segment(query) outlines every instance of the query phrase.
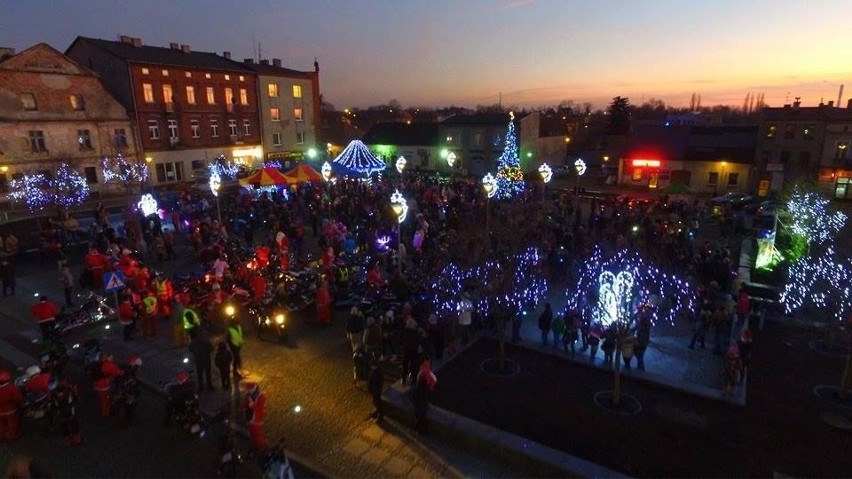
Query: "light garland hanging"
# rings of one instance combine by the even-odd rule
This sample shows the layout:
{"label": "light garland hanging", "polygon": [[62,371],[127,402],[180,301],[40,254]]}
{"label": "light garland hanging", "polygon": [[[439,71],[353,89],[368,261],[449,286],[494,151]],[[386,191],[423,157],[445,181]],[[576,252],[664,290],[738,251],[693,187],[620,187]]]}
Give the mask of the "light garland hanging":
{"label": "light garland hanging", "polygon": [[333,161],[343,166],[348,169],[358,173],[367,175],[384,170],[386,167],[385,163],[377,158],[361,140],[353,140],[347,146]]}

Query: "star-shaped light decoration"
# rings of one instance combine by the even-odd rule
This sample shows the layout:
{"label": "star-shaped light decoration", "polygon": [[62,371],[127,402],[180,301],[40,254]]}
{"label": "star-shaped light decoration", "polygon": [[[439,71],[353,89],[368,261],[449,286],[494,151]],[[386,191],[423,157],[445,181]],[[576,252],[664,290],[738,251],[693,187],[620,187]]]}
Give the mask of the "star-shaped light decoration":
{"label": "star-shaped light decoration", "polygon": [[400,224],[404,222],[407,216],[408,208],[406,200],[399,191],[398,188],[391,196],[390,201],[395,214],[397,215],[398,221]]}
{"label": "star-shaped light decoration", "polygon": [[552,178],[552,170],[550,166],[545,163],[539,167],[538,171],[540,174],[544,183],[549,183]]}

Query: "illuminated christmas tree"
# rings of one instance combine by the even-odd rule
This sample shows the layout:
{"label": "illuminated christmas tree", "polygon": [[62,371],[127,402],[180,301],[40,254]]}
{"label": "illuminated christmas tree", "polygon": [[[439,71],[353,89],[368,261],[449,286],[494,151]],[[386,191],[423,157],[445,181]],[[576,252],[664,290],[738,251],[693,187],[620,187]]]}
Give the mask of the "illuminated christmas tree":
{"label": "illuminated christmas tree", "polygon": [[10,181],[10,190],[9,195],[13,201],[25,203],[30,212],[35,212],[43,209],[47,206],[51,204],[51,196],[48,192],[49,184],[48,178],[43,173],[36,173],[32,174],[26,174],[21,178]]}
{"label": "illuminated christmas tree", "polygon": [[504,149],[497,161],[497,181],[498,185],[497,196],[504,199],[508,199],[512,198],[524,190],[524,184],[523,173],[520,166],[520,159],[518,155],[518,141],[514,119],[514,114],[510,112],[510,117],[504,143]]}
{"label": "illuminated christmas tree", "polygon": [[142,185],[148,179],[148,168],[146,164],[137,162],[130,162],[120,154],[113,157],[103,157],[101,164],[104,181],[106,183],[116,183],[120,184],[130,193],[134,185]]}
{"label": "illuminated christmas tree", "polygon": [[65,163],[62,163],[58,169],[55,176],[49,182],[51,198],[51,202],[61,209],[66,210],[74,206],[82,204],[89,196],[89,189],[87,180],[78,172]]}

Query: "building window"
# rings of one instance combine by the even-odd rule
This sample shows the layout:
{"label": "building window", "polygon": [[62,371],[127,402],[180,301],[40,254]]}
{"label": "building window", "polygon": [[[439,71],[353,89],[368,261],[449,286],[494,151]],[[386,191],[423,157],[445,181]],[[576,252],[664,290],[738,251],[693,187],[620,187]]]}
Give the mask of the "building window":
{"label": "building window", "polygon": [[42,152],[47,150],[46,143],[43,131],[39,130],[29,130],[29,137],[31,149],[34,152]]}
{"label": "building window", "polygon": [[809,151],[801,151],[799,155],[799,163],[802,165],[806,165],[810,163],[810,159],[811,155]]}
{"label": "building window", "polygon": [[148,68],[143,68],[142,67],[141,72],[143,75],[148,75],[150,73]]}
{"label": "building window", "polygon": [[270,115],[271,121],[277,122],[280,121],[281,116],[279,108],[270,108]]}
{"label": "building window", "polygon": [[205,76],[206,79],[211,79],[211,75],[210,73],[206,73]]}
{"label": "building window", "polygon": [[303,109],[301,108],[294,108],[293,115],[294,113],[294,119],[297,121],[302,121],[304,120],[303,115]]}
{"label": "building window", "polygon": [[211,119],[210,121],[211,135],[212,138],[215,138],[219,137],[219,127],[218,120],[216,119]]}
{"label": "building window", "polygon": [[84,167],[84,174],[87,184],[97,184],[98,182],[97,171],[95,167]]}
{"label": "building window", "polygon": [[114,140],[116,148],[124,148],[128,146],[126,131],[125,129],[114,129]]}
{"label": "building window", "polygon": [[304,132],[296,132],[296,143],[301,145],[305,143],[305,136]]}
{"label": "building window", "polygon": [[185,77],[188,78],[192,78],[192,73],[188,71],[186,72],[185,73]]}
{"label": "building window", "polygon": [[785,150],[780,152],[780,162],[783,164],[787,164],[790,160],[791,156],[791,152],[787,150]]}
{"label": "building window", "polygon": [[154,140],[160,140],[160,133],[158,120],[148,120],[149,139]]}
{"label": "building window", "polygon": [[844,160],[850,157],[849,156],[850,142],[837,142],[835,148],[835,159],[840,160]]}
{"label": "building window", "polygon": [[274,83],[269,83],[267,86],[268,92],[268,96],[271,97],[278,97],[279,93],[278,86],[278,84]]}
{"label": "building window", "polygon": [[178,121],[170,118],[167,122],[169,132],[169,136],[171,140],[175,141],[179,139],[178,130]]}
{"label": "building window", "polygon": [[736,187],[738,184],[739,177],[739,173],[735,173],[733,172],[728,174],[727,181],[727,185],[730,187]]}
{"label": "building window", "polygon": [[294,99],[298,99],[302,98],[302,87],[299,85],[293,85],[293,97]]}
{"label": "building window", "polygon": [[773,124],[768,126],[765,137],[768,139],[772,139],[776,137],[777,131],[777,126]]}
{"label": "building window", "polygon": [[244,76],[240,75],[238,78],[240,82],[243,82],[244,80]]}
{"label": "building window", "polygon": [[244,135],[247,136],[251,136],[251,124],[250,120],[244,118],[243,123]]}
{"label": "building window", "polygon": [[479,148],[483,147],[484,141],[484,136],[482,132],[478,131],[473,133],[473,139],[472,137],[473,146]]}
{"label": "building window", "polygon": [[174,101],[173,91],[172,86],[168,84],[164,84],[162,88],[164,101],[167,105],[173,103]]}
{"label": "building window", "polygon": [[795,137],[795,132],[796,128],[794,124],[789,124],[785,126],[784,131],[784,139],[794,139]]}
{"label": "building window", "polygon": [[227,81],[231,80],[230,79],[230,75],[226,74],[225,73],[224,78]]}
{"label": "building window", "polygon": [[156,168],[157,180],[159,183],[176,182],[183,180],[183,162],[168,162],[166,163],[157,163]]}
{"label": "building window", "polygon": [[643,176],[643,170],[640,168],[634,168],[632,172],[631,180],[635,182],[637,181],[641,181]]}
{"label": "building window", "polygon": [[810,125],[803,127],[802,135],[803,139],[807,140],[811,140],[814,139],[814,126]]}
{"label": "building window", "polygon": [[230,88],[225,88],[225,102],[227,111],[233,111],[233,107],[235,100],[233,96],[233,90]]}
{"label": "building window", "polygon": [[229,134],[232,137],[237,137],[238,135],[237,121],[233,119],[229,119],[231,120],[228,120]]}
{"label": "building window", "polygon": [[79,94],[71,94],[69,97],[71,108],[76,111],[81,111],[85,109],[85,106],[83,96]]}
{"label": "building window", "polygon": [[206,91],[207,101],[208,105],[214,105],[216,104],[215,95],[215,91],[213,87],[206,87]]}
{"label": "building window", "polygon": [[243,105],[248,105],[248,96],[247,89],[242,89],[242,87],[239,91],[240,95],[240,104]]}
{"label": "building window", "polygon": [[272,142],[273,146],[281,146],[282,144],[282,137],[281,133],[273,133],[272,136]]}
{"label": "building window", "polygon": [[77,140],[80,150],[87,150],[92,149],[92,145],[89,130],[77,130]]}
{"label": "building window", "polygon": [[154,97],[152,84],[148,83],[144,83],[143,86],[143,93],[144,101],[147,103],[153,103],[154,101]]}
{"label": "building window", "polygon": [[192,138],[200,138],[200,127],[199,120],[195,119],[191,119],[190,122],[191,132]]}
{"label": "building window", "polygon": [[719,173],[717,172],[711,172],[709,173],[708,174],[708,182],[707,180],[708,185],[717,185],[719,182]]}
{"label": "building window", "polygon": [[167,77],[169,76],[169,71],[165,69],[163,69],[162,72],[162,76]]}
{"label": "building window", "polygon": [[36,100],[33,93],[20,93],[20,99],[23,109],[28,111],[37,110]]}
{"label": "building window", "polygon": [[195,91],[194,87],[192,86],[188,86],[186,87],[186,91],[187,103],[190,104],[196,104]]}

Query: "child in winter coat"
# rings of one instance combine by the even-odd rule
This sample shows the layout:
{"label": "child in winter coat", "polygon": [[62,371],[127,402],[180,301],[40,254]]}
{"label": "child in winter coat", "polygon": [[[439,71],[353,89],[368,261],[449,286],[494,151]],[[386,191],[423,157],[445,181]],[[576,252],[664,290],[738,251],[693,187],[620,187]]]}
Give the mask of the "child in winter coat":
{"label": "child in winter coat", "polygon": [[222,388],[229,391],[231,386],[230,377],[231,366],[233,359],[233,354],[228,347],[225,341],[220,341],[217,345],[214,361],[219,372]]}

